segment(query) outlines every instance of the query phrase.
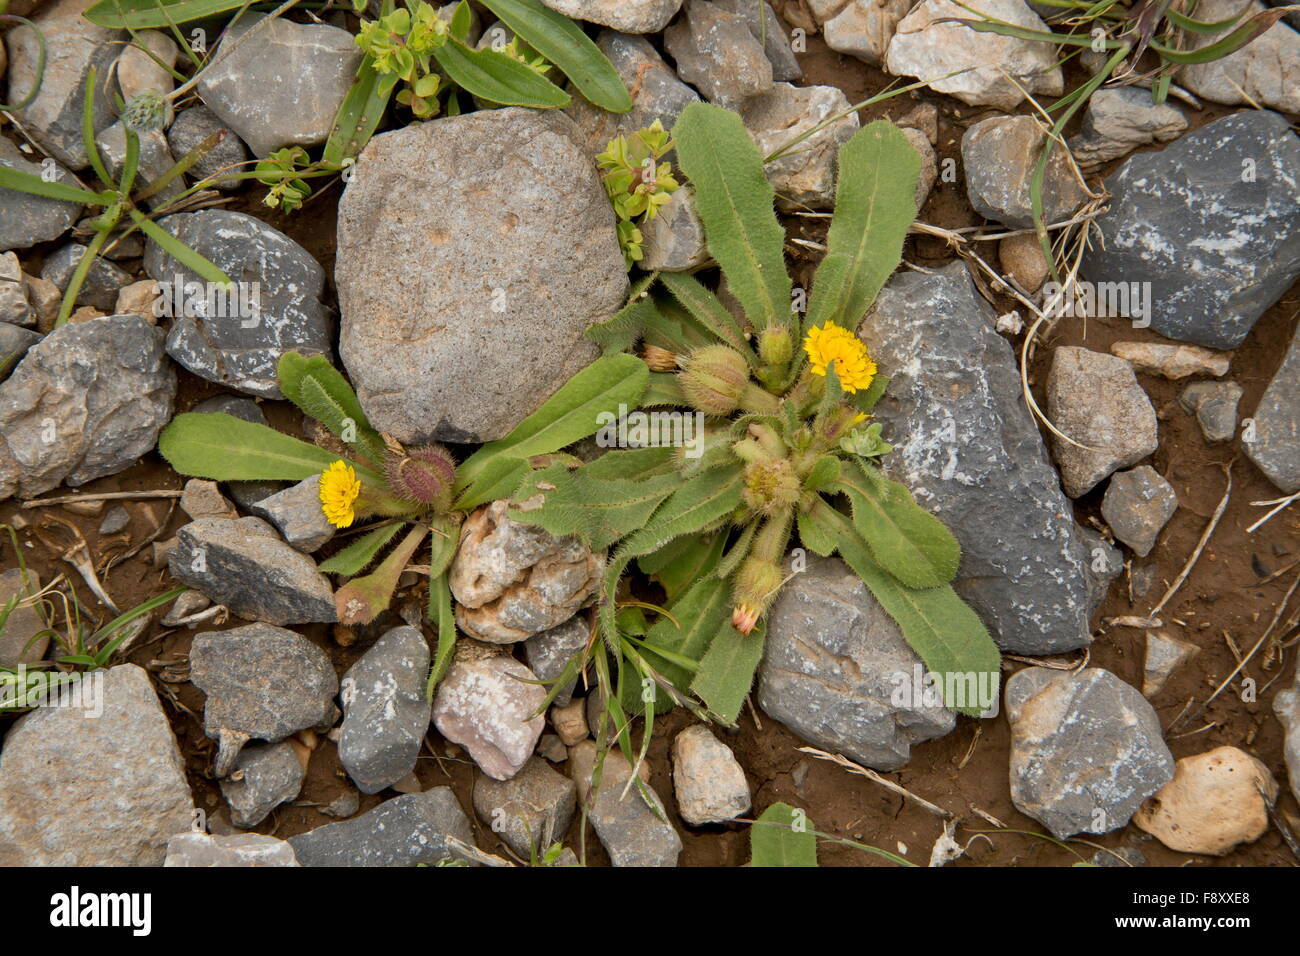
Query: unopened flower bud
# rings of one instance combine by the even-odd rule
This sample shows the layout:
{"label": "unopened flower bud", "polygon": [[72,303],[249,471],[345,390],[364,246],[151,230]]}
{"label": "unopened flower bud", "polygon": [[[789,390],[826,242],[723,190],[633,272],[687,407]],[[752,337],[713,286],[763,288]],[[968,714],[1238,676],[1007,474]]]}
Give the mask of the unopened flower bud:
{"label": "unopened flower bud", "polygon": [[785,366],[790,362],[793,352],[793,346],[791,338],[787,330],[773,326],[763,330],[759,337],[759,355],[762,362],[769,366]]}
{"label": "unopened flower bud", "polygon": [[122,115],[122,121],[127,128],[138,134],[161,130],[166,124],[168,108],[166,102],[159,92],[152,90],[145,90],[133,96],[125,105]]}
{"label": "unopened flower bud", "polygon": [[455,480],[455,464],[449,452],[442,445],[435,445],[407,448],[404,455],[391,454],[386,463],[386,473],[391,491],[400,498],[432,506],[443,511],[450,505],[452,487]]}
{"label": "unopened flower bud", "polygon": [[692,352],[679,379],[689,401],[694,407],[707,414],[717,416],[729,415],[739,407],[750,380],[749,369],[744,357],[733,348],[722,344],[703,347]]}
{"label": "unopened flower bud", "polygon": [[737,573],[733,594],[734,603],[732,621],[732,626],[744,636],[750,634],[775,597],[784,580],[781,568],[774,562],[757,557],[750,557],[741,566]]}
{"label": "unopened flower bud", "polygon": [[657,346],[646,344],[643,349],[643,360],[651,371],[664,372],[678,372],[678,358],[677,354],[669,350]]}

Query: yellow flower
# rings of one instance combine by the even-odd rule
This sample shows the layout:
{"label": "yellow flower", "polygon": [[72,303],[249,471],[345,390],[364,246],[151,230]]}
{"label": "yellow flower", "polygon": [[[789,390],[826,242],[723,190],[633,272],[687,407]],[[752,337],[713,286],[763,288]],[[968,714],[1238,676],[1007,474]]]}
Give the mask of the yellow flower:
{"label": "yellow flower", "polygon": [[319,493],[323,512],[330,524],[340,528],[350,527],[355,520],[354,504],[361,491],[361,483],[356,477],[354,469],[343,460],[338,460],[329,465],[321,474]]}
{"label": "yellow flower", "polygon": [[812,364],[812,373],[825,377],[829,365],[833,362],[841,385],[845,392],[852,393],[869,387],[877,371],[877,367],[861,340],[844,328],[827,321],[820,329],[814,326],[809,331],[804,343],[804,348]]}

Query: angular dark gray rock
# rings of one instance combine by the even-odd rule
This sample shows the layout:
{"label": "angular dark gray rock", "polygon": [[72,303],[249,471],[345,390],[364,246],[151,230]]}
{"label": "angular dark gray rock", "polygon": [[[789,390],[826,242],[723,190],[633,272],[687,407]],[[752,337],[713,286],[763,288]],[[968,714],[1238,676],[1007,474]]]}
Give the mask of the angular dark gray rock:
{"label": "angular dark gray rock", "polygon": [[873,413],[896,450],[884,459],[885,470],[910,488],[918,501],[948,525],[962,546],[962,560],[954,588],[978,612],[1002,650],[1022,654],[1054,654],[1086,646],[1091,642],[1090,616],[1105,595],[1105,586],[1092,573],[1094,546],[1074,520],[1036,423],[1022,401],[1018,367],[1010,345],[994,331],[994,312],[978,295],[963,264],[955,262],[929,275],[902,272],[886,285],[859,331],[883,373],[891,377],[890,388]]}
{"label": "angular dark gray rock", "polygon": [[163,333],[136,314],[65,324],[34,345],[0,387],[0,501],[15,494],[28,499],[64,483],[74,486],[124,470],[156,446],[158,434],[171,417],[177,377],[163,350]]}
{"label": "angular dark gray rock", "polygon": [[197,832],[190,832],[174,836],[168,843],[164,867],[292,867],[299,866],[291,845],[274,837],[251,833],[213,835]]}
{"label": "angular dark gray rock", "polygon": [[1174,778],[1174,760],[1163,738],[1160,722],[1153,708],[1137,690],[1108,671],[1097,667],[1075,672],[1033,667],[1017,672],[1006,683],[1006,709],[1011,728],[1011,796],[1016,808],[1046,826],[1059,840],[1080,833],[1105,833],[1125,826],[1144,800]]}
{"label": "angular dark gray rock", "polygon": [[1194,414],[1206,441],[1212,443],[1227,441],[1233,438],[1236,433],[1238,418],[1238,404],[1245,390],[1234,381],[1213,382],[1197,381],[1186,386],[1179,397],[1179,404],[1188,412]]}
{"label": "angular dark gray rock", "polygon": [[1273,484],[1289,495],[1300,490],[1300,330],[1291,343],[1278,370],[1243,428],[1241,445],[1250,459]]}
{"label": "angular dark gray rock", "polygon": [[[571,660],[585,649],[590,636],[588,623],[584,616],[575,616],[564,623],[535,635],[523,642],[525,660],[538,679],[547,682],[553,682],[560,677]],[[577,675],[560,689],[552,703],[561,707],[570,703],[577,680]]]}
{"label": "angular dark gray rock", "polygon": [[[764,713],[786,725],[798,737],[879,770],[897,770],[908,762],[912,745],[950,733],[956,725],[955,714],[939,704],[898,694],[911,689],[923,664],[894,623],[857,576],[839,559],[814,559],[783,588],[769,615],[766,645],[758,676],[756,700]],[[990,689],[991,703],[996,703],[996,690]]]}
{"label": "angular dark gray rock", "polygon": [[[15,190],[0,189],[0,251],[22,249],[57,238],[65,233],[80,218],[82,207],[75,203],[33,195]],[[42,167],[39,156],[27,157],[6,138],[0,136],[0,165],[32,175],[42,175]],[[55,180],[72,186],[73,180],[68,170],[49,159],[51,172],[57,174]]]}
{"label": "angular dark gray rock", "polygon": [[[217,208],[167,216],[157,224],[223,270],[235,282],[237,292],[220,296],[204,282],[198,290],[184,291],[184,311],[198,314],[175,317],[167,341],[167,351],[177,362],[198,376],[264,398],[283,398],[277,383],[277,365],[283,353],[294,350],[305,355],[330,354],[332,319],[323,302],[326,273],[310,254],[282,232],[246,214]],[[173,286],[202,281],[150,239],[143,260],[147,274],[164,286],[164,301],[172,303],[167,314],[175,313],[174,303],[182,297]]]}
{"label": "angular dark gray rock", "polygon": [[[194,181],[208,178],[248,159],[249,154],[242,140],[206,106],[199,105],[179,112],[167,132],[167,139],[172,155],[179,160],[213,134],[225,131],[226,136],[192,166],[187,174]],[[215,188],[225,191],[235,191],[242,187],[244,180],[223,179],[216,182]],[[250,167],[238,166],[229,172],[244,171]]]}
{"label": "angular dark gray rock", "polygon": [[1158,426],[1155,410],[1138,381],[1131,365],[1124,359],[1080,347],[1062,346],[1056,348],[1046,384],[1048,416],[1059,431],[1074,441],[1068,442],[1053,433],[1052,445],[1065,493],[1076,499],[1115,471],[1135,464],[1157,450]]}
{"label": "angular dark gray rock", "polygon": [[[128,38],[126,33],[93,25],[81,15],[95,0],[55,0],[45,4],[31,19],[44,38],[45,66],[38,93],[32,103],[14,114],[35,141],[55,159],[75,171],[89,167],[82,132],[86,78],[92,66],[101,80],[109,75],[110,68],[122,49],[118,42]],[[4,35],[9,58],[7,103],[20,103],[29,95],[37,80],[36,67],[41,53],[36,31],[25,25],[18,25]],[[110,98],[99,89],[95,95],[92,127],[96,134],[114,121]]]}
{"label": "angular dark gray rock", "polygon": [[[747,99],[739,111],[746,128],[762,155],[772,154],[849,108],[849,101],[842,91],[832,86],[799,86],[777,82],[764,91]],[[849,113],[813,133],[796,148],[765,165],[765,174],[776,192],[778,207],[787,211],[809,208],[828,209],[834,205],[836,163],[840,147],[857,132],[860,124],[855,114]]]}
{"label": "angular dark gray rock", "polygon": [[[130,274],[115,264],[102,257],[96,257],[86,275],[75,304],[79,306],[88,305],[110,314],[114,309],[120,289],[131,281]],[[84,254],[86,245],[71,241],[49,255],[42,266],[41,277],[54,284],[61,292],[65,292],[76,269]]]}
{"label": "angular dark gray rock", "polygon": [[746,18],[707,0],[687,0],[683,16],[664,32],[664,48],[675,61],[679,77],[697,88],[705,99],[729,109],[738,109],[747,98],[770,89],[773,83],[773,68],[762,44],[751,32]]}
{"label": "angular dark gray rock", "polygon": [[191,682],[207,695],[204,707],[204,732],[221,745],[214,765],[217,777],[225,776],[234,768],[237,755],[245,742],[253,737],[274,744],[301,730],[330,727],[339,715],[333,701],[338,691],[338,679],[326,654],[315,644],[293,631],[264,624],[254,624],[225,631],[204,633],[195,638],[190,652]]}
{"label": "angular dark gray rock", "polygon": [[1116,473],[1111,478],[1102,502],[1102,515],[1118,539],[1129,546],[1138,557],[1146,556],[1154,546],[1158,536],[1178,507],[1178,498],[1173,488],[1166,479],[1148,465]]}
{"label": "angular dark gray rock", "polygon": [[279,805],[298,798],[305,776],[305,770],[292,744],[286,741],[274,744],[244,747],[235,761],[230,775],[220,780],[220,788],[230,808],[232,825],[241,829],[250,829],[258,825]]}
{"label": "angular dark gray rock", "polygon": [[340,202],[336,277],[342,318],[340,353],[372,424],[408,444],[430,440],[485,441],[500,438],[596,356],[598,350],[582,336],[591,324],[609,319],[624,303],[628,282],[611,209],[574,122],[558,112],[505,108],[438,120],[380,134],[364,150]]}
{"label": "angular dark gray rock", "polygon": [[576,123],[581,133],[584,152],[593,157],[605,151],[611,139],[650,126],[657,118],[665,129],[671,129],[687,105],[700,99],[696,91],[682,82],[646,38],[606,29],[597,37],[597,45],[614,66],[633,99],[633,107],[628,113],[618,114],[603,110],[576,93],[571,104],[564,110]]}
{"label": "angular dark gray rock", "polygon": [[476,776],[472,796],[475,812],[481,822],[507,843],[515,853],[526,861],[534,851],[540,857],[552,844],[563,841],[577,806],[577,788],[572,780],[552,769],[544,760],[533,756],[517,775],[507,781],[499,781],[485,775]]}
{"label": "angular dark gray rock", "polygon": [[[626,786],[632,774],[632,767],[618,748],[612,748],[605,757],[599,787],[590,796],[589,820],[614,867],[675,867],[682,848],[682,841],[675,828],[660,816],[666,817],[662,798],[649,784]],[[590,776],[576,780],[580,796],[590,790]],[[647,803],[648,798],[656,804],[659,814]],[[578,761],[571,761],[571,770],[576,770]]]}
{"label": "angular dark gray rock", "polygon": [[1105,244],[1094,243],[1083,259],[1082,274],[1093,283],[1149,283],[1150,327],[1168,338],[1229,350],[1241,344],[1257,320],[1300,277],[1300,141],[1282,115],[1264,110],[1233,113],[1183,136],[1161,150],[1133,156],[1103,183],[1112,196],[1109,211],[1096,220]]}
{"label": "angular dark gray rock", "polygon": [[754,38],[759,40],[772,67],[773,79],[779,82],[795,82],[803,79],[803,73],[792,47],[790,32],[766,0],[713,0],[717,6],[744,18]]}
{"label": "angular dark gray rock", "polygon": [[[268,17],[260,13],[247,13],[227,29],[210,66],[203,73],[197,89],[205,105],[243,139],[256,157],[264,157],[278,148],[289,145],[312,146],[325,142],[363,55],[348,30],[320,23],[299,24],[280,17],[262,25]],[[256,26],[260,29],[245,42],[238,42]]]}
{"label": "angular dark gray rock", "polygon": [[388,630],[344,675],[340,684],[344,718],[337,743],[340,762],[362,793],[378,793],[413,771],[430,722],[431,706],[424,693],[431,663],[428,643],[419,630],[409,625]]}
{"label": "angular dark gray rock", "polygon": [[[135,189],[145,189],[174,167],[176,160],[171,153],[167,138],[160,130],[138,133],[137,172],[135,182]],[[96,143],[102,159],[111,177],[119,181],[124,165],[127,152],[126,128],[122,121],[118,121],[96,135]],[[157,193],[142,202],[149,209],[160,208],[180,195],[185,189],[182,177],[171,181]]]}
{"label": "angular dark gray rock", "polygon": [[178,533],[179,543],[169,556],[170,572],[178,581],[198,590],[238,616],[275,625],[336,621],[337,617],[331,585],[310,558],[286,544],[264,520],[253,516],[237,519],[214,517],[198,519],[182,527]]}
{"label": "angular dark gray rock", "polygon": [[10,372],[26,354],[30,348],[42,339],[42,334],[10,323],[0,323],[0,383],[4,380]]}
{"label": "angular dark gray rock", "polygon": [[473,835],[469,821],[449,787],[438,787],[421,793],[404,795],[386,801],[360,816],[323,826],[289,839],[300,865],[311,867],[386,867],[434,865],[443,860],[465,859],[448,841],[449,836],[473,847]]}
{"label": "angular dark gray rock", "polygon": [[336,529],[327,520],[321,507],[319,476],[313,476],[265,498],[249,508],[252,513],[269,521],[292,547],[309,554],[318,550],[334,537]]}
{"label": "angular dark gray rock", "polygon": [[81,704],[38,708],[16,720],[6,736],[0,762],[0,866],[158,866],[163,863],[169,838],[194,826],[194,808],[181,754],[167,717],[145,670],[131,663],[84,675]]}

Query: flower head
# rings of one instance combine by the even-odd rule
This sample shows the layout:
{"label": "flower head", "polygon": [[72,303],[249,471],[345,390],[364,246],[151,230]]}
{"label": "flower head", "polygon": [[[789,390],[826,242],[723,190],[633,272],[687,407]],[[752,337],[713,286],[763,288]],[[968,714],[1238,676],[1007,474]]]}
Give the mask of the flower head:
{"label": "flower head", "polygon": [[812,373],[825,377],[829,364],[834,363],[837,376],[844,391],[852,393],[869,387],[877,371],[877,366],[871,358],[864,343],[849,331],[828,320],[821,328],[815,326],[810,329],[804,343],[804,348],[812,364]]}
{"label": "flower head", "polygon": [[356,519],[354,504],[361,491],[361,483],[357,478],[353,467],[341,459],[329,465],[321,474],[319,492],[323,513],[331,525],[340,528],[350,527]]}

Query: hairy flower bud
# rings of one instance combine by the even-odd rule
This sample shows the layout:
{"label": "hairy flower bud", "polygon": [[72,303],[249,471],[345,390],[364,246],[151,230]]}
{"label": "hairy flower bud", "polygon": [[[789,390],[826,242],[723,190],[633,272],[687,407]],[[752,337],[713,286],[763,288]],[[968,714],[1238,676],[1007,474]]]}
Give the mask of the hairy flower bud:
{"label": "hairy flower bud", "polygon": [[145,90],[133,96],[125,105],[122,115],[122,120],[125,126],[138,134],[161,130],[166,125],[167,115],[167,104],[161,94],[153,90]]}
{"label": "hairy flower bud", "polygon": [[718,416],[729,415],[739,407],[750,381],[749,369],[745,359],[739,352],[729,346],[719,344],[706,346],[692,352],[679,379],[688,399],[693,406],[706,414]]}
{"label": "hairy flower bud", "polygon": [[789,459],[751,462],[745,469],[742,499],[754,511],[768,515],[774,514],[797,503],[800,492],[800,482]]}
{"label": "hairy flower bud", "polygon": [[734,602],[732,624],[743,636],[750,634],[760,618],[773,601],[784,580],[781,568],[774,562],[752,555],[741,566],[737,573],[733,593]]}
{"label": "hairy flower bud", "polygon": [[773,326],[763,330],[759,337],[759,355],[762,362],[769,366],[785,366],[790,362],[793,354],[793,345],[789,332],[784,329]]}
{"label": "hairy flower bud", "polygon": [[432,506],[442,511],[450,506],[452,488],[455,478],[455,464],[449,452],[442,445],[436,445],[408,448],[404,455],[390,454],[386,462],[386,475],[392,492],[400,498]]}
{"label": "hairy flower bud", "polygon": [[678,358],[677,354],[669,350],[657,346],[646,344],[643,349],[643,360],[651,371],[664,372],[678,372]]}

